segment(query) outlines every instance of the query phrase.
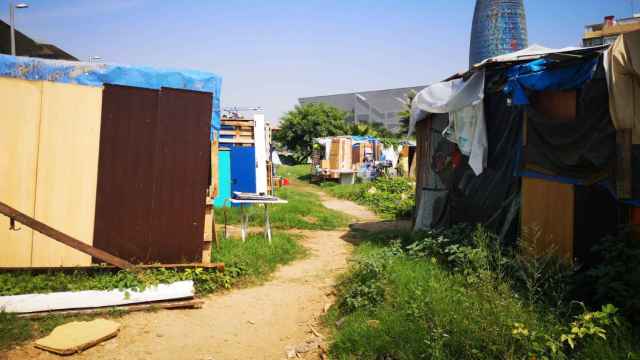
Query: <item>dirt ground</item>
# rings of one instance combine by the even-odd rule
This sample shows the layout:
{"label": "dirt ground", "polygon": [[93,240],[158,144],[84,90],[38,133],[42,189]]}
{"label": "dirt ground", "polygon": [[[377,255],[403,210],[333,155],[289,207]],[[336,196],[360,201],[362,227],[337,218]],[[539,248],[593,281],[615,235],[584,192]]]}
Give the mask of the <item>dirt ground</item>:
{"label": "dirt ground", "polygon": [[[117,337],[79,354],[66,358],[77,359],[188,359],[217,360],[246,359],[287,359],[287,350],[318,347],[305,343],[319,340],[313,329],[321,336],[322,330],[318,318],[333,301],[332,290],[337,274],[345,270],[352,246],[345,240],[347,229],[336,231],[300,231],[304,236],[303,244],[310,250],[310,256],[280,268],[270,281],[260,286],[229,291],[207,297],[203,308],[188,310],[165,310],[152,313],[133,313],[116,320],[122,324],[121,332]],[[362,222],[374,222],[377,218],[372,212],[349,201],[337,200],[321,194],[325,206],[347,213]],[[28,344],[6,353],[7,359],[59,359],[60,357],[34,348]],[[318,350],[311,350],[298,355],[303,358],[312,359],[320,358]]]}

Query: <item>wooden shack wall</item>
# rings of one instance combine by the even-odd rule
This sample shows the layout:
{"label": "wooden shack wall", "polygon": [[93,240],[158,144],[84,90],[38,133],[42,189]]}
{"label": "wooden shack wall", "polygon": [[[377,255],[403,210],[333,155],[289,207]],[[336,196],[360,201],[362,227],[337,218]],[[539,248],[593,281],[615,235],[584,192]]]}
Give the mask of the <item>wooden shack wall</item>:
{"label": "wooden shack wall", "polygon": [[[3,78],[0,82],[0,102],[3,114],[0,120],[0,132],[14,140],[0,141],[0,152],[12,159],[0,161],[0,170],[9,181],[0,186],[0,199],[43,222],[88,244],[92,244],[94,219],[102,89],[94,87]],[[18,232],[8,232],[8,227],[2,226],[0,241],[9,244],[0,259],[0,266],[61,266],[90,265],[90,257],[23,226]],[[9,221],[3,217],[2,224]]]}
{"label": "wooden shack wall", "polygon": [[[574,255],[575,193],[572,185],[541,179],[523,178],[521,194],[522,205],[521,216],[521,229],[524,241],[530,241],[538,254],[543,254],[554,247],[561,256],[569,260],[573,259]],[[577,91],[548,91],[536,94],[533,98],[532,106],[547,118],[559,121],[576,121],[576,110]],[[527,146],[527,120],[525,116],[524,127],[524,146]]]}
{"label": "wooden shack wall", "polygon": [[[425,187],[427,179],[429,167],[428,153],[430,144],[431,117],[417,123],[415,128],[416,136],[415,163],[416,163],[415,168],[416,185],[415,190],[416,206],[420,206],[423,193],[422,189]],[[418,213],[417,208],[414,214]]]}
{"label": "wooden shack wall", "polygon": [[[38,137],[40,122],[42,95],[42,81],[27,81],[5,78],[0,78],[0,110],[2,114],[0,118],[0,201],[30,216],[34,216],[38,144]],[[31,266],[31,253],[33,237],[33,230],[18,224],[21,230],[15,231],[9,230],[10,223],[9,218],[0,215],[0,242],[2,246],[0,253],[0,266]]]}

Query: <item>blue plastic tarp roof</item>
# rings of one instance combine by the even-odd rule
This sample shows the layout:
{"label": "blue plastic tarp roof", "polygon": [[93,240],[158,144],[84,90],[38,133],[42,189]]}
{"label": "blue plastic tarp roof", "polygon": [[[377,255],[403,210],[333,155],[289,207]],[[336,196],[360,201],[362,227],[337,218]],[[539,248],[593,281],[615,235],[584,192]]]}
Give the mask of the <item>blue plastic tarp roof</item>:
{"label": "blue plastic tarp roof", "polygon": [[159,89],[163,87],[209,92],[213,94],[212,129],[220,130],[220,95],[222,78],[216,74],[200,71],[141,67],[101,63],[93,63],[10,56],[0,54],[0,76],[16,78],[27,80],[39,80],[99,87],[108,84],[120,85],[154,89]]}
{"label": "blue plastic tarp roof", "polygon": [[525,89],[534,91],[557,90],[569,90],[581,88],[585,82],[591,79],[595,70],[598,60],[597,58],[575,63],[571,65],[559,67],[556,63],[545,58],[536,60],[509,68],[506,72],[508,80],[504,90],[512,99],[514,105],[525,105],[530,103]]}

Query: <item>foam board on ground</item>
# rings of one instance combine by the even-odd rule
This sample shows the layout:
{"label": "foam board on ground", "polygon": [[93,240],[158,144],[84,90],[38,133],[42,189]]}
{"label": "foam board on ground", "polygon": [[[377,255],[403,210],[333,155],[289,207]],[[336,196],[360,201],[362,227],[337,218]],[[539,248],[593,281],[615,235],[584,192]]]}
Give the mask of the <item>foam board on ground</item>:
{"label": "foam board on ground", "polygon": [[194,296],[193,280],[175,282],[171,284],[160,284],[156,286],[151,286],[140,292],[131,289],[121,290],[95,291],[95,290],[72,292],[63,292],[43,294],[31,294],[7,296],[0,297],[0,310],[10,313],[24,313],[70,309],[94,308],[167,300],[189,298]]}

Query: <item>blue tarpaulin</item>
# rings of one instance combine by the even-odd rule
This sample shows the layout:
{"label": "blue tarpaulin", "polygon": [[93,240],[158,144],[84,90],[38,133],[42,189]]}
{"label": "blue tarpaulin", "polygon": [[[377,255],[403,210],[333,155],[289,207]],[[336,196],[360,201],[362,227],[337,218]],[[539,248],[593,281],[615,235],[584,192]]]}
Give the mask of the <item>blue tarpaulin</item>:
{"label": "blue tarpaulin", "polygon": [[222,78],[212,73],[190,70],[164,69],[100,63],[92,63],[9,56],[0,54],[0,76],[16,78],[27,80],[43,80],[57,82],[99,87],[108,84],[120,85],[154,89],[164,87],[213,93],[212,129],[220,129],[220,95]]}
{"label": "blue tarpaulin", "polygon": [[567,66],[559,66],[551,60],[544,58],[509,68],[506,72],[508,80],[504,90],[511,99],[513,105],[524,105],[529,104],[529,100],[527,96],[526,90],[534,91],[557,90],[569,90],[581,88],[585,82],[591,79],[598,63],[598,59],[590,59]]}

